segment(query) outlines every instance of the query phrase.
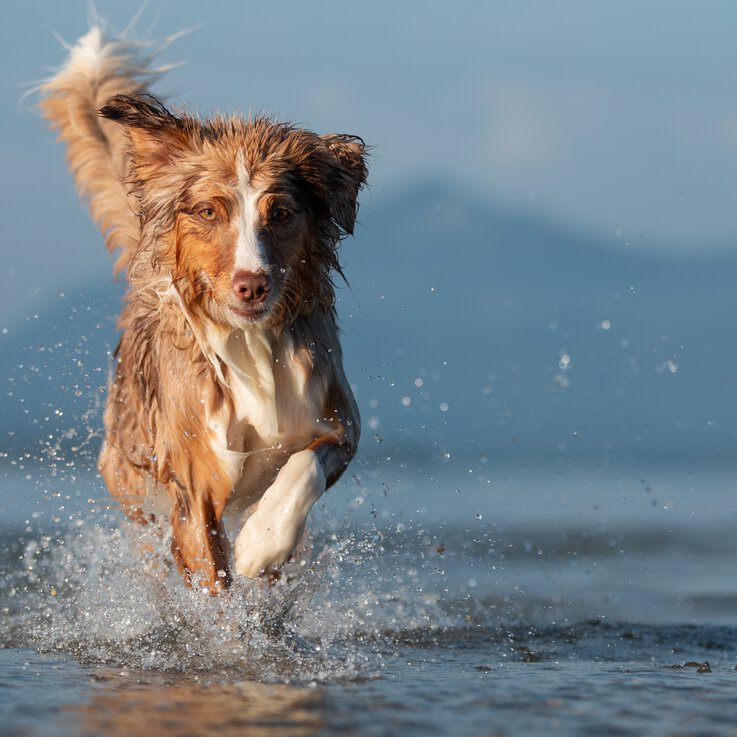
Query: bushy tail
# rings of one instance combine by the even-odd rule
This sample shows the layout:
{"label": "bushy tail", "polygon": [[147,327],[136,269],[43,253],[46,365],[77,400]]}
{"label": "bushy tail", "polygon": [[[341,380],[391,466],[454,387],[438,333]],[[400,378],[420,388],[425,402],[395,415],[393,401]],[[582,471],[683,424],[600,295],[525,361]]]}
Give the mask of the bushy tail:
{"label": "bushy tail", "polygon": [[112,96],[120,94],[133,95],[146,93],[149,84],[166,69],[151,69],[152,61],[170,39],[158,44],[136,42],[126,38],[107,38],[100,26],[95,26],[70,49],[69,58],[56,74],[38,87],[41,94],[40,108],[43,115],[59,133],[59,139],[67,145],[67,160],[80,194],[88,200],[92,217],[103,232],[107,248],[112,253],[119,248],[115,270],[125,269],[139,239],[137,216],[128,200],[126,181],[128,174],[127,138],[122,127],[99,116],[98,111]]}

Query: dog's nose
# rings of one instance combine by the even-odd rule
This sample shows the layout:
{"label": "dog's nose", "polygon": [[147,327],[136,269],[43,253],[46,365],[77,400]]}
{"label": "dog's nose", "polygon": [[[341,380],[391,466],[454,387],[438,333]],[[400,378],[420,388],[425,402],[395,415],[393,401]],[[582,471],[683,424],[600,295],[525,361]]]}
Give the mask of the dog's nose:
{"label": "dog's nose", "polygon": [[272,287],[272,281],[268,274],[249,272],[251,271],[238,271],[233,278],[233,288],[236,294],[241,301],[252,305],[260,304],[266,300]]}

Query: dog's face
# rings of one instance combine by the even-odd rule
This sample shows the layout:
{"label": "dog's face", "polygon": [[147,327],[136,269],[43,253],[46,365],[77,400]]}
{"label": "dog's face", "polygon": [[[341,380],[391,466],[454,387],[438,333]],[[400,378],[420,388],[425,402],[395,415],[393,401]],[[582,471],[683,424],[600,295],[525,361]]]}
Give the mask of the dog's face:
{"label": "dog's face", "polygon": [[[208,311],[215,320],[239,326],[267,320],[275,314],[284,299],[297,296],[289,293],[291,283],[311,256],[311,226],[309,208],[289,182],[265,172],[250,171],[242,151],[220,163],[212,155],[203,157],[200,163],[201,174],[183,194],[178,207],[174,227],[175,258],[174,271],[176,278],[186,278],[203,295],[207,295]],[[308,295],[300,295],[298,299],[306,299]]]}
{"label": "dog's face", "polygon": [[241,328],[254,323],[273,324],[333,304],[331,272],[339,269],[336,247],[343,234],[352,232],[357,210],[357,195],[367,176],[361,139],[345,136],[320,136],[263,118],[202,121],[189,117],[175,117],[152,98],[117,97],[102,109],[101,114],[129,127],[134,190],[139,199],[143,238],[155,238],[152,250],[155,267],[169,271],[174,281],[187,283],[191,296],[213,321]]}

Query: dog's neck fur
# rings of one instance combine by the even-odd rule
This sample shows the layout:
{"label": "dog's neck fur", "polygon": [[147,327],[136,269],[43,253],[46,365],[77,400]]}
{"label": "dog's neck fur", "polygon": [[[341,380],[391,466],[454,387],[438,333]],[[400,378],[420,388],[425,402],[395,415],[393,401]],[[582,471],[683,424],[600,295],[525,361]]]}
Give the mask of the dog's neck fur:
{"label": "dog's neck fur", "polygon": [[232,394],[235,407],[235,422],[248,415],[248,420],[263,438],[275,438],[279,433],[279,419],[277,415],[275,369],[279,359],[279,345],[276,352],[273,338],[268,330],[259,326],[252,326],[246,329],[224,328],[210,324],[206,328],[206,340],[216,358],[223,373],[223,381]]}

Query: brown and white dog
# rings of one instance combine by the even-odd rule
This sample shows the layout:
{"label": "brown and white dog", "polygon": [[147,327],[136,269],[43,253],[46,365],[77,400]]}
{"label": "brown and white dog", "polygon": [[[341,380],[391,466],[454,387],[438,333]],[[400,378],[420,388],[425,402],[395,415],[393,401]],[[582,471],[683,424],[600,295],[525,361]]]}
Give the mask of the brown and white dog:
{"label": "brown and white dog", "polygon": [[171,112],[147,92],[147,84],[162,71],[151,68],[153,47],[123,38],[109,38],[96,26],[77,42],[64,66],[41,87],[41,110],[67,146],[68,163],[111,252],[119,248],[117,268],[125,270],[129,287],[119,326],[122,332],[105,414],[106,433],[99,468],[111,494],[133,520],[170,520],[173,555],[186,582],[214,593],[230,585],[229,551],[222,520],[225,510],[239,514],[258,503],[237,536],[233,553],[235,571],[250,577],[271,573],[287,561],[303,533],[308,512],[325,490],[339,478],[355,452],[359,434],[359,414],[342,366],[331,276],[340,272],[336,249],[343,235],[352,233],[357,211],[357,195],[367,176],[363,141],[346,135],[320,135],[263,117],[200,118]]}

